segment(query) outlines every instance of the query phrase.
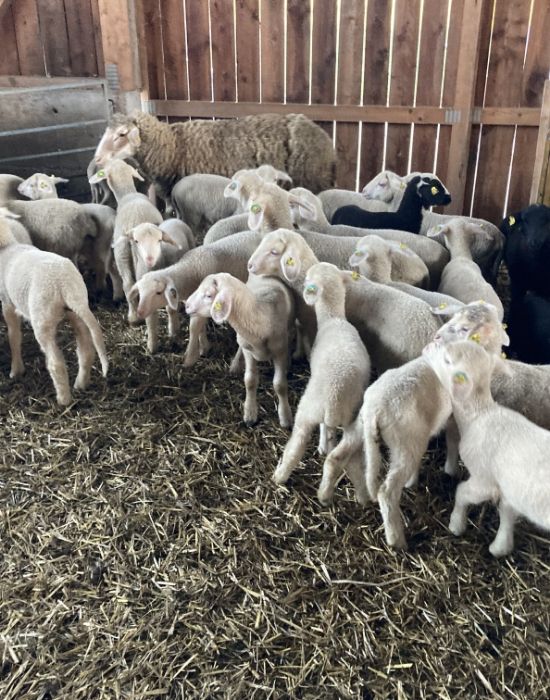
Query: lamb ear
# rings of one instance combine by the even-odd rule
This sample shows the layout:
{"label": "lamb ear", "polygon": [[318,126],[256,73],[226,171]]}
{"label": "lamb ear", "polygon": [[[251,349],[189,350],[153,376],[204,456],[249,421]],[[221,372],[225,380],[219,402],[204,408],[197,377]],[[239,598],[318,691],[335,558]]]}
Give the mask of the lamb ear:
{"label": "lamb ear", "polygon": [[343,282],[346,288],[352,284],[357,282],[363,278],[363,277],[360,273],[356,271],[344,270],[340,270],[340,275]]}
{"label": "lamb ear", "polygon": [[165,298],[168,306],[173,310],[177,310],[178,308],[179,301],[177,289],[173,281],[170,277],[166,277],[166,284],[164,292]]}
{"label": "lamb ear", "polygon": [[140,138],[139,129],[137,126],[133,126],[128,132],[127,137],[128,141],[132,146],[137,147],[139,146],[141,141]]}
{"label": "lamb ear", "polygon": [[307,220],[315,220],[317,216],[317,212],[314,206],[310,203],[296,196],[297,195],[290,194],[288,200],[290,205],[298,207],[300,216]]}
{"label": "lamb ear", "polygon": [[362,263],[368,260],[369,256],[369,251],[363,251],[357,250],[349,257],[348,264],[352,267],[357,267]]}
{"label": "lamb ear", "polygon": [[[104,169],[101,168],[89,178],[89,183],[92,184],[98,184],[98,183],[107,179],[107,174]],[[102,173],[101,175],[99,174]]]}
{"label": "lamb ear", "polygon": [[463,309],[465,305],[460,303],[452,304],[447,304],[446,302],[442,302],[438,307],[431,307],[431,312],[435,315],[452,316],[456,313]]}
{"label": "lamb ear", "polygon": [[12,212],[6,207],[0,207],[0,216],[8,218],[17,219],[21,216]]}
{"label": "lamb ear", "polygon": [[509,362],[507,362],[505,357],[493,356],[494,358],[493,371],[497,373],[503,374],[509,377],[515,376]]}
{"label": "lamb ear", "polygon": [[135,229],[133,227],[132,229],[128,229],[123,231],[123,235],[131,241],[135,241],[134,234]]}
{"label": "lamb ear", "polygon": [[[264,217],[264,209],[258,205],[252,204],[249,209],[249,215],[247,221],[249,229],[256,232],[261,228]],[[259,209],[255,209],[256,206]]]}
{"label": "lamb ear", "polygon": [[276,170],[275,173],[276,179],[277,181],[293,183],[293,181],[291,177],[285,172],[284,171]]}
{"label": "lamb ear", "polygon": [[433,227],[427,231],[426,236],[433,239],[440,239],[447,232],[449,227],[445,225],[440,224]]}
{"label": "lamb ear", "polygon": [[288,246],[285,252],[281,257],[280,264],[282,273],[285,279],[290,282],[294,282],[299,277],[301,268],[301,262],[292,249],[292,246]]}
{"label": "lamb ear", "polygon": [[162,241],[180,249],[181,249],[181,246],[167,233],[163,231],[161,239]]}
{"label": "lamb ear", "polygon": [[213,301],[211,308],[211,318],[217,323],[222,323],[227,320],[231,312],[232,304],[233,300],[232,295],[228,289],[222,289],[216,296]]}
{"label": "lamb ear", "polygon": [[404,255],[408,255],[410,257],[416,257],[416,254],[408,247],[406,243],[402,242],[392,241],[387,241],[388,245],[389,243],[390,254],[397,253]]}
{"label": "lamb ear", "polygon": [[451,376],[451,393],[453,397],[463,400],[468,397],[472,390],[472,383],[467,373],[460,371],[455,371]]}
{"label": "lamb ear", "polygon": [[68,183],[69,179],[57,176],[51,175],[50,178],[53,184],[64,183]]}
{"label": "lamb ear", "polygon": [[128,299],[129,303],[138,303],[139,301],[139,289],[137,285],[138,284],[134,284],[130,290],[130,291],[128,295]]}
{"label": "lamb ear", "polygon": [[137,179],[143,182],[145,180],[137,170],[133,166],[129,166],[132,168],[132,177],[133,175],[134,179]]}

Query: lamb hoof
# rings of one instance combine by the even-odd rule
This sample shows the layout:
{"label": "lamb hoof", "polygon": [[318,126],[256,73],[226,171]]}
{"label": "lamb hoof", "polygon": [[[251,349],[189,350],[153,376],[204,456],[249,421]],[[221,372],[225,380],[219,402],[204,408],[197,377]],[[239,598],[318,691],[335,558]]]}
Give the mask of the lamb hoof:
{"label": "lamb hoof", "polygon": [[183,364],[184,367],[191,367],[197,362],[198,358],[193,356],[188,356],[184,355],[184,359]]}
{"label": "lamb hoof", "polygon": [[71,404],[72,400],[72,398],[70,394],[67,395],[57,396],[57,402],[59,406],[65,407]]}
{"label": "lamb hoof", "polygon": [[452,515],[449,524],[449,529],[452,534],[456,536],[460,536],[463,535],[466,529],[466,522],[460,518]]}
{"label": "lamb hoof", "polygon": [[278,485],[283,485],[288,481],[288,476],[284,470],[279,465],[274,472],[272,477],[274,482]]}
{"label": "lamb hoof", "polygon": [[331,505],[333,501],[334,494],[329,492],[324,489],[323,490],[319,489],[317,495],[318,500],[322,506],[326,507]]}
{"label": "lamb hoof", "polygon": [[280,419],[280,426],[285,429],[291,429],[293,424],[293,422],[292,417],[287,417]]}
{"label": "lamb hoof", "polygon": [[355,495],[355,499],[358,504],[364,507],[368,505],[371,499],[370,499],[369,495],[366,490],[363,492],[358,492],[356,491]]}
{"label": "lamb hoof", "polygon": [[247,428],[251,428],[255,426],[258,422],[258,420],[256,419],[250,419],[246,420],[246,418],[244,421],[245,425]]}
{"label": "lamb hoof", "polygon": [[392,534],[387,537],[387,543],[391,548],[399,550],[406,550],[408,547],[407,542],[403,534],[402,533],[398,534]]}
{"label": "lamb hoof", "polygon": [[25,368],[24,367],[20,367],[20,368],[15,369],[10,372],[10,378],[15,379],[22,376],[25,372]]}
{"label": "lamb hoof", "polygon": [[504,557],[510,554],[513,550],[513,546],[509,546],[508,544],[501,545],[500,543],[496,543],[493,541],[489,547],[489,551],[494,558],[499,558]]}

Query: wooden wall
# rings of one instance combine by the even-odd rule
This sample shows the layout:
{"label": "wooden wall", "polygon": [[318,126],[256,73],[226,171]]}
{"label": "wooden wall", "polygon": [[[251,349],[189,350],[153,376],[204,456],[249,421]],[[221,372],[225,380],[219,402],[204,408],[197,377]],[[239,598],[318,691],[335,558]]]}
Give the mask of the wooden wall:
{"label": "wooden wall", "polygon": [[[435,169],[444,180],[454,180],[459,166],[456,143],[451,147],[457,119],[468,120],[467,140],[459,145],[464,165],[464,210],[497,221],[504,210],[523,207],[529,200],[543,86],[550,69],[550,12],[546,0],[296,0],[126,0],[144,21],[141,30],[142,77],[151,109],[162,118],[230,117],[250,111],[291,110],[293,106],[319,121],[333,138],[338,152],[338,183],[342,187],[359,188],[383,167],[399,171]],[[85,76],[104,75],[97,0],[12,0],[12,6],[0,23],[0,74]],[[477,8],[479,56],[473,68],[457,86],[461,57],[461,30],[471,18],[473,8]],[[473,113],[454,110],[460,88],[467,84],[474,86]]]}
{"label": "wooden wall", "polygon": [[102,49],[97,0],[12,0],[0,19],[0,75],[79,77],[95,77],[104,75]]}

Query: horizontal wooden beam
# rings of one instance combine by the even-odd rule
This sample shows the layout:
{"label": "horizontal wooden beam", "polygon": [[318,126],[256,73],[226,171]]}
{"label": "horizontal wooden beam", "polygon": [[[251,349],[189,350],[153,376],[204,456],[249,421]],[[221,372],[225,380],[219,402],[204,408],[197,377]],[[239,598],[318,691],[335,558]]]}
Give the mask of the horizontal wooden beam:
{"label": "horizontal wooden beam", "polygon": [[[459,111],[452,108],[445,108],[425,106],[409,107],[405,106],[312,104],[290,103],[220,102],[173,100],[151,100],[144,103],[145,109],[158,116],[205,118],[230,118],[269,113],[284,114],[301,113],[316,121],[328,121],[409,124],[453,124],[460,120],[461,116]],[[473,123],[527,126],[539,126],[540,108],[481,108],[474,111]]]}

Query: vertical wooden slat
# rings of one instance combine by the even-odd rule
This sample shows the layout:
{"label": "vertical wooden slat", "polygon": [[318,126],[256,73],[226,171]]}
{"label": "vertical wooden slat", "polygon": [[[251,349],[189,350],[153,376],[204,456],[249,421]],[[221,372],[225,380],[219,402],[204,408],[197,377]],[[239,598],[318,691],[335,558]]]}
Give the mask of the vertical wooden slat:
{"label": "vertical wooden slat", "polygon": [[460,112],[460,119],[458,123],[453,124],[449,149],[448,171],[445,179],[445,183],[452,195],[452,201],[446,212],[462,214],[463,209],[468,157],[472,152],[470,145],[470,138],[472,131],[471,122],[476,76],[477,76],[483,4],[482,0],[466,0],[464,4],[460,38],[460,47],[458,59],[454,105]]}
{"label": "vertical wooden slat", "polygon": [[[331,0],[315,0],[312,18],[313,27],[312,34],[312,74],[311,97],[312,103],[334,103],[336,42],[336,3]],[[333,122],[321,122],[320,125],[333,137]]]}
{"label": "vertical wooden slat", "polygon": [[237,66],[237,88],[239,101],[259,102],[260,96],[259,82],[260,78],[259,65],[259,0],[237,0],[236,5]]}
{"label": "vertical wooden slat", "polygon": [[213,82],[214,100],[236,101],[236,82],[234,57],[235,53],[233,15],[233,0],[211,0],[210,5],[211,29],[211,40],[213,71]]}
{"label": "vertical wooden slat", "polygon": [[[445,31],[447,19],[448,2],[440,0],[425,0],[421,31],[416,104],[424,106],[439,106],[440,99],[445,45]],[[432,171],[434,162],[437,131],[437,127],[432,125],[415,125],[413,140],[411,169],[423,172]]]}
{"label": "vertical wooden slat", "polygon": [[[18,0],[12,7],[15,33],[17,44],[17,51],[19,58],[21,75],[45,75],[45,67],[40,32],[36,0]],[[4,52],[4,41],[2,45]]]}
{"label": "vertical wooden slat", "polygon": [[98,72],[100,76],[105,76],[105,70],[100,23],[98,0],[91,0],[92,22],[92,26],[94,35],[94,39],[96,56],[96,60],[98,68]]}
{"label": "vertical wooden slat", "polygon": [[43,44],[47,74],[53,76],[71,76],[70,51],[64,5],[57,0],[37,0],[38,11],[42,44]]}
{"label": "vertical wooden slat", "polygon": [[187,82],[187,57],[185,39],[185,26],[182,0],[162,0],[162,43],[164,62],[164,74],[165,88],[167,99],[188,99]]}
{"label": "vertical wooden slat", "polygon": [[548,177],[548,171],[549,163],[545,161],[550,141],[550,80],[547,80],[545,84],[542,101],[540,126],[537,130],[537,141],[531,190],[530,191],[530,202],[534,203],[542,201],[542,193],[545,181]]}
{"label": "vertical wooden slat", "polygon": [[[535,0],[529,33],[529,41],[525,58],[520,105],[528,107],[540,107],[543,103],[543,92],[547,89],[547,80],[550,69],[550,43],[547,39],[550,35],[550,13],[547,0]],[[522,209],[527,203],[536,201],[537,185],[535,181],[540,170],[536,164],[539,130],[531,127],[517,127],[508,203],[508,211]],[[535,161],[535,168],[531,167]]]}
{"label": "vertical wooden slat", "polygon": [[0,52],[0,74],[6,74],[20,75],[20,67],[15,32],[15,27],[12,7],[8,7],[4,12],[0,20],[0,37],[2,48]]}
{"label": "vertical wooden slat", "polygon": [[[514,106],[518,104],[521,97],[523,63],[529,15],[529,4],[521,0],[512,0],[506,3],[497,3],[496,8],[488,73],[485,106]],[[514,133],[514,126],[487,126],[482,130],[482,135],[473,211],[475,215],[481,214],[493,221],[498,221],[502,216],[508,181]]]}
{"label": "vertical wooden slat", "polygon": [[260,28],[261,32],[261,53],[262,65],[261,74],[262,102],[283,102],[284,98],[284,4],[276,0],[261,0],[261,12],[262,19]]}
{"label": "vertical wooden slat", "polygon": [[[389,63],[391,12],[391,4],[385,0],[369,0],[367,11],[366,40],[364,72],[364,87],[363,104],[386,104],[387,82]],[[366,124],[362,125],[362,135],[360,181],[361,187],[381,170],[383,162],[384,124]]]}
{"label": "vertical wooden slat", "polygon": [[140,17],[143,23],[140,27],[139,41],[145,48],[141,64],[141,70],[144,75],[144,81],[149,99],[161,99],[165,97],[164,84],[164,70],[162,60],[162,41],[160,33],[160,19],[159,0],[142,0]]}
{"label": "vertical wooden slat", "polygon": [[[365,5],[364,0],[342,0],[341,5],[339,30],[340,34],[338,62],[337,92],[336,99],[338,104],[359,104],[361,93],[361,63],[358,59],[362,54]],[[340,187],[351,189],[356,189],[357,156],[359,131],[359,125],[351,123],[336,123],[337,174],[337,181]]]}
{"label": "vertical wooden slat", "polygon": [[[419,25],[420,0],[396,0],[394,35],[392,51],[392,64],[389,99],[390,105],[410,105],[413,101],[417,46]],[[411,128],[407,125],[390,125],[388,127],[388,139],[386,153],[386,165],[388,169],[393,170],[399,174],[407,173]]]}
{"label": "vertical wooden slat", "polygon": [[188,0],[186,4],[187,42],[189,81],[189,100],[211,100],[211,83],[209,50],[210,50],[208,13],[208,2],[195,3]]}
{"label": "vertical wooden slat", "polygon": [[[459,52],[464,0],[452,0],[448,32],[446,63],[442,99],[442,106],[453,107],[456,87],[456,78]],[[447,125],[440,125],[436,172],[441,179],[447,184],[446,180],[448,171],[449,151],[452,128]]]}
{"label": "vertical wooden slat", "polygon": [[310,38],[311,8],[309,0],[288,0],[287,21],[287,77],[286,88],[287,102],[307,103],[309,98],[309,60]]}
{"label": "vertical wooden slat", "polygon": [[65,3],[65,13],[69,46],[70,63],[72,75],[92,77],[98,75],[98,69],[94,35],[90,28],[94,25],[91,4],[91,0],[72,0]]}

